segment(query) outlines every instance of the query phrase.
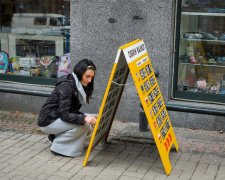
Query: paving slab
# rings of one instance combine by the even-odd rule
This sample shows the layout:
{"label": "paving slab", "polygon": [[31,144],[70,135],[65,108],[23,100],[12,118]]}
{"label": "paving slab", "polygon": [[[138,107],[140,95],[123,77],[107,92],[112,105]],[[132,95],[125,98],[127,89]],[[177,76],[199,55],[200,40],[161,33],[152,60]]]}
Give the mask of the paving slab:
{"label": "paving slab", "polygon": [[[61,179],[68,179],[72,180],[87,179],[118,179],[123,180],[130,179],[157,180],[169,179],[174,180],[178,179],[183,180],[187,179],[192,180],[225,180],[225,134],[220,132],[188,129],[173,127],[180,147],[179,152],[173,151],[170,152],[170,160],[173,168],[169,176],[166,175],[154,141],[150,132],[140,132],[137,123],[133,123],[122,121],[114,120],[109,136],[107,144],[100,144],[93,149],[87,167],[83,167],[82,164],[84,159],[85,153],[80,157],[74,158],[54,156],[50,151],[51,142],[49,142],[46,135],[40,131],[36,125],[37,114],[26,114],[19,112],[12,112],[0,111],[0,179]],[[10,126],[5,124],[9,121]]]}

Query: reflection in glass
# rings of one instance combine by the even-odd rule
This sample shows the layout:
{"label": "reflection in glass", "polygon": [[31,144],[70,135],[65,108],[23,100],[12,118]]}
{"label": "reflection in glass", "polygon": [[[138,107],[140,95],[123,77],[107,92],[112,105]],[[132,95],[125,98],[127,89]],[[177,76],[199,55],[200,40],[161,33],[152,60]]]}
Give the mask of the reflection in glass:
{"label": "reflection in glass", "polygon": [[[60,64],[60,56],[69,56],[70,22],[70,0],[51,0],[47,1],[35,0],[12,0],[10,1],[1,1],[0,18],[0,50],[8,53],[9,68],[5,72],[0,74],[9,75],[11,76],[13,81],[13,76],[24,76],[48,78],[55,78],[61,73],[57,73],[58,69],[58,64]],[[48,65],[43,65],[41,59],[45,59],[47,58],[51,59]]]}

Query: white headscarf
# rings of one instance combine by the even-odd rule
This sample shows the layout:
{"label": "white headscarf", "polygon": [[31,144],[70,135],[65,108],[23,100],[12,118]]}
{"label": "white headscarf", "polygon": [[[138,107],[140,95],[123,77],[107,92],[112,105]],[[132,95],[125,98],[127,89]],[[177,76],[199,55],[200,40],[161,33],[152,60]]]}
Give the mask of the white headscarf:
{"label": "white headscarf", "polygon": [[87,98],[86,100],[86,94],[81,83],[74,72],[72,74],[75,80],[76,86],[78,90],[79,94],[79,99],[82,104],[84,103],[85,105],[86,103]]}

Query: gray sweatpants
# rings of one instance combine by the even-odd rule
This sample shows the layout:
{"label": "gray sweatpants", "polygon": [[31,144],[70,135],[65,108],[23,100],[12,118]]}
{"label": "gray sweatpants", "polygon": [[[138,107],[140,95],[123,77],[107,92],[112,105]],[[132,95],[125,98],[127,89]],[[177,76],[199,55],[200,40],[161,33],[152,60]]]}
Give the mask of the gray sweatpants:
{"label": "gray sweatpants", "polygon": [[49,125],[45,127],[40,127],[40,129],[44,132],[48,134],[55,134],[56,137],[53,142],[50,149],[55,152],[62,154],[66,156],[74,157],[82,155],[84,148],[84,146],[88,131],[88,127],[85,125],[77,125],[65,122],[58,118],[58,119]]}

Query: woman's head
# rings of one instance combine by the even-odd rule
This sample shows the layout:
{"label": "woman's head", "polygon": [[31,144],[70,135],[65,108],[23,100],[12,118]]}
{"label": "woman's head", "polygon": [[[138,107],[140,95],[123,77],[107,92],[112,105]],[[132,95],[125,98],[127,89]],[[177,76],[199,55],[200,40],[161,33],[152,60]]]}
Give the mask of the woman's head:
{"label": "woman's head", "polygon": [[77,63],[74,68],[74,72],[77,76],[79,80],[83,86],[88,98],[87,101],[91,95],[93,91],[94,85],[94,78],[96,70],[96,67],[92,61],[87,59],[83,59]]}

